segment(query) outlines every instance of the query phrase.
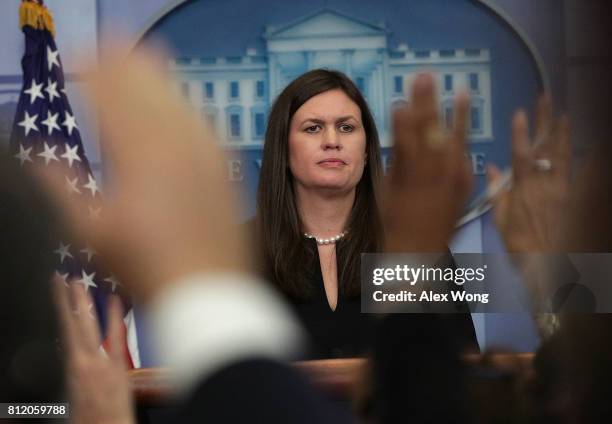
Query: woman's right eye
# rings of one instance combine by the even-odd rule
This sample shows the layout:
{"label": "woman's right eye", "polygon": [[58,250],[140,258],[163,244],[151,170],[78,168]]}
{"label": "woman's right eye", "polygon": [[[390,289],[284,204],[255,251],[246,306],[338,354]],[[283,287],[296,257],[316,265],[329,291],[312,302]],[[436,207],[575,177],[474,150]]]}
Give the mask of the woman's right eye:
{"label": "woman's right eye", "polygon": [[320,126],[318,125],[314,125],[306,128],[305,131],[309,133],[313,133],[317,132],[320,128]]}

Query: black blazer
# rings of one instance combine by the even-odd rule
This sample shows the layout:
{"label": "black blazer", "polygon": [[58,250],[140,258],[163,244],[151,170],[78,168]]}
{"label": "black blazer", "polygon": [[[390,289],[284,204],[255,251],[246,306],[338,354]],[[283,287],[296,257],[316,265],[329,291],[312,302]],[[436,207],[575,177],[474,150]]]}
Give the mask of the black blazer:
{"label": "black blazer", "polygon": [[304,376],[290,366],[275,361],[253,357],[245,359],[220,370],[200,384],[183,404],[177,405],[176,414],[162,421],[170,423],[241,423],[284,424],[295,423],[299,424],[326,423],[342,424],[355,422],[346,410],[326,399],[311,386]]}

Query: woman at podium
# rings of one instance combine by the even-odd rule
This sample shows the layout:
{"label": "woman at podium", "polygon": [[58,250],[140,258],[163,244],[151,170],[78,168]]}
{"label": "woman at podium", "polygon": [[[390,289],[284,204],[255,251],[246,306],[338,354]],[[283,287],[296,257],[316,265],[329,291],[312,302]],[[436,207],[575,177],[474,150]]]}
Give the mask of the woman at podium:
{"label": "woman at podium", "polygon": [[[253,232],[263,274],[287,297],[311,337],[311,347],[308,359],[360,356],[367,352],[375,319],[372,315],[361,313],[360,292],[361,253],[383,252],[383,229],[380,210],[380,189],[383,176],[380,145],[375,120],[361,92],[347,76],[337,71],[319,69],[305,73],[289,84],[279,95],[270,112],[264,146],[257,198],[257,216],[248,224]],[[470,313],[465,309],[464,313],[444,317],[451,321],[463,346],[478,349]]]}

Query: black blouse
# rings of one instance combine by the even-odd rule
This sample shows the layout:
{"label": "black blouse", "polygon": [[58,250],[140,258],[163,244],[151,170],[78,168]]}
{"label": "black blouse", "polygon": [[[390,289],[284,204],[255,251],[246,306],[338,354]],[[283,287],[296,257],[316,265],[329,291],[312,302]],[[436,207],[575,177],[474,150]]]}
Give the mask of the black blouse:
{"label": "black blouse", "polygon": [[[361,313],[361,301],[359,296],[347,298],[339,288],[336,310],[332,310],[327,299],[316,241],[312,239],[304,239],[304,243],[312,243],[315,256],[313,263],[312,282],[313,294],[307,299],[299,299],[285,295],[288,302],[300,320],[309,337],[309,347],[303,359],[321,359],[344,358],[362,356],[369,352],[373,342],[374,333],[377,329],[380,319],[374,314]],[[424,331],[424,323],[443,320],[452,331],[448,332],[455,338],[460,350],[478,351],[478,345],[471,316],[466,306],[461,313],[447,314],[427,314],[431,319],[424,319],[423,314],[403,317],[402,322],[407,322],[406,337],[410,337],[410,330],[409,326],[412,322],[419,327],[420,331]],[[254,222],[250,220],[247,224],[251,231],[254,231]],[[449,251],[449,259],[455,266]]]}
{"label": "black blouse", "polygon": [[[361,313],[361,302],[360,297],[344,297],[342,290],[338,290],[338,299],[335,311],[331,309],[326,295],[317,247],[315,239],[306,239],[304,243],[313,243],[316,254],[312,276],[313,296],[307,300],[287,298],[306,330],[310,340],[310,347],[304,359],[326,359],[362,356],[368,353],[373,342],[374,333],[381,320],[374,314]],[[455,338],[460,350],[478,351],[478,345],[471,315],[464,304],[464,312],[451,314],[427,314],[430,322],[436,320],[436,329],[440,320],[445,321],[452,330],[448,333]],[[406,323],[406,337],[410,337],[410,323],[412,322],[423,331],[428,321],[422,316],[406,316],[402,321]],[[454,262],[449,251],[449,259],[454,267]]]}
{"label": "black blouse", "polygon": [[316,241],[312,239],[305,239],[304,243],[313,243],[316,255],[312,277],[313,295],[308,299],[288,299],[310,338],[310,347],[305,359],[322,359],[360,356],[367,352],[368,348],[371,344],[371,338],[376,318],[373,314],[361,314],[361,302],[359,297],[345,297],[343,293],[339,288],[336,310],[332,310],[327,299]]}

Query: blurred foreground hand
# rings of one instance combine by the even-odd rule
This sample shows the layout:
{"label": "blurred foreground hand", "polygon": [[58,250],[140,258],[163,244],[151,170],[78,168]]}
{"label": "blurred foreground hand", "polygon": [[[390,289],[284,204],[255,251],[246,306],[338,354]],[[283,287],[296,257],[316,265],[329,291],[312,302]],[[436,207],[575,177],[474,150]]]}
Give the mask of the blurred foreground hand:
{"label": "blurred foreground hand", "polygon": [[105,353],[100,346],[101,340],[99,325],[96,318],[95,308],[89,308],[93,301],[81,284],[71,284],[70,289],[66,289],[62,280],[56,277],[53,285],[55,302],[57,307],[67,367],[66,372],[70,401],[70,422],[74,424],[130,424],[135,423],[134,405],[127,370],[126,358],[124,353],[122,339],[122,312],[120,300],[114,296],[109,303],[107,331],[108,349]]}
{"label": "blurred foreground hand", "polygon": [[412,89],[412,103],[395,111],[393,126],[393,165],[385,184],[382,215],[386,238],[386,250],[390,252],[424,252],[439,253],[446,252],[457,221],[464,207],[472,187],[473,179],[465,149],[467,117],[469,105],[468,95],[464,93],[455,96],[453,113],[454,119],[453,128],[446,132],[439,121],[438,108],[433,76],[421,73],[415,80]]}
{"label": "blurred foreground hand", "polygon": [[97,107],[107,168],[111,171],[109,180],[105,187],[105,203],[100,220],[85,219],[70,206],[74,198],[65,203],[78,235],[93,245],[126,287],[141,300],[149,301],[168,284],[192,272],[229,271],[247,268],[246,244],[237,226],[235,201],[223,176],[224,158],[212,137],[192,110],[172,91],[172,83],[164,71],[165,61],[160,54],[142,50],[131,53],[129,57],[109,56],[100,61],[99,71],[89,81],[88,94],[91,101]]}
{"label": "blurred foreground hand", "polygon": [[[571,167],[571,150],[568,118],[554,119],[550,98],[544,95],[538,102],[535,123],[535,143],[529,141],[529,123],[525,112],[521,110],[515,113],[512,123],[512,161],[513,183],[511,189],[500,192],[493,200],[495,221],[505,243],[507,250],[512,253],[542,253],[559,251],[560,247],[564,216],[569,206]],[[492,164],[488,169],[488,178],[491,186],[499,183],[502,173]]]}

